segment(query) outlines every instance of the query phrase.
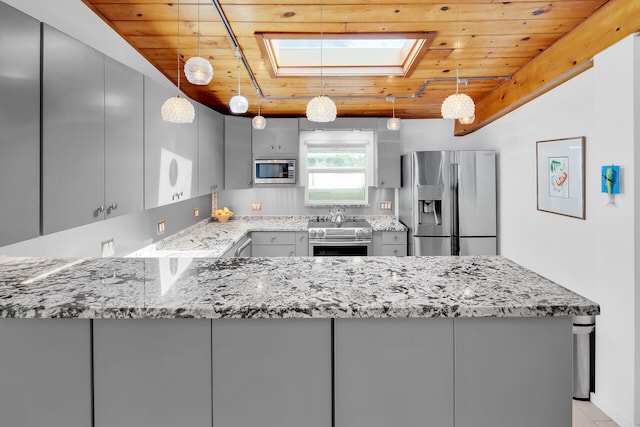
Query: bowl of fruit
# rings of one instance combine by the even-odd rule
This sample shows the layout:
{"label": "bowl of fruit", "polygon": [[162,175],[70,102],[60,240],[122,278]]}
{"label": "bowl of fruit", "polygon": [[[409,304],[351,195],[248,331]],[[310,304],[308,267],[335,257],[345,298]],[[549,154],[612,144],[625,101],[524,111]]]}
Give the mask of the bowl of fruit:
{"label": "bowl of fruit", "polygon": [[211,216],[216,218],[218,222],[227,222],[234,214],[234,212],[230,211],[227,206],[222,209],[216,209]]}

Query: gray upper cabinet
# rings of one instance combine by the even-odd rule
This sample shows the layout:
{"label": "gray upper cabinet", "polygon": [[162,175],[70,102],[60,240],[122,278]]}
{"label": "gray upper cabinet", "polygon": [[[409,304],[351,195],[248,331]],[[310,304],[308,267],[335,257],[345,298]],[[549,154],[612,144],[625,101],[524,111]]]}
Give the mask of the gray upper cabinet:
{"label": "gray upper cabinet", "polygon": [[132,212],[143,210],[143,134],[144,130],[143,113],[143,75],[112,59],[106,57],[105,68],[105,195],[104,201],[106,218],[110,218]]}
{"label": "gray upper cabinet", "polygon": [[281,155],[290,155],[297,159],[299,148],[299,142],[298,119],[294,118],[269,118],[265,129],[258,130],[252,128],[252,149],[254,158],[268,158],[272,156],[281,157]]}
{"label": "gray upper cabinet", "polygon": [[198,195],[202,195],[222,190],[224,186],[224,116],[221,114],[205,106],[198,105],[198,123],[199,133],[198,137],[199,161]]}
{"label": "gray upper cabinet", "polygon": [[191,124],[176,124],[163,121],[161,115],[161,106],[169,98],[177,95],[177,89],[164,86],[145,76],[145,98],[144,102],[145,130],[144,142],[145,150],[145,210],[181,201],[197,195],[198,161],[198,116]]}
{"label": "gray upper cabinet", "polygon": [[51,27],[43,25],[42,131],[42,187],[43,233],[50,233],[102,220],[104,216],[104,135],[105,101],[104,82],[104,55]]}
{"label": "gray upper cabinet", "polygon": [[378,119],[377,140],[378,163],[377,174],[377,187],[382,188],[399,188],[401,185],[401,178],[400,167],[402,150],[401,146],[400,131],[389,131],[386,126],[387,119]]}
{"label": "gray upper cabinet", "polygon": [[251,118],[245,117],[229,116],[225,116],[224,144],[225,166],[225,189],[243,189],[252,187],[252,135]]}
{"label": "gray upper cabinet", "polygon": [[39,235],[40,219],[40,22],[5,4],[0,2],[0,90],[0,190],[0,219],[0,246],[35,237]]}

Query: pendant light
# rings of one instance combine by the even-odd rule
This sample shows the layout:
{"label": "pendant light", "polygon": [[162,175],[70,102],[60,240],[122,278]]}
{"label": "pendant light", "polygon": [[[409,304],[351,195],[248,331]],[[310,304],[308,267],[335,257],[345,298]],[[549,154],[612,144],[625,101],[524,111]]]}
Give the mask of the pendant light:
{"label": "pendant light", "polygon": [[387,97],[386,100],[392,102],[393,110],[393,116],[387,122],[387,126],[388,130],[396,131],[400,129],[400,120],[397,118],[395,118],[395,97]]}
{"label": "pendant light", "polygon": [[199,12],[200,8],[198,3],[197,9],[198,29],[198,56],[192,57],[187,60],[184,67],[185,76],[190,83],[196,85],[208,85],[213,77],[213,69],[211,63],[206,59],[200,56],[200,16]]}
{"label": "pendant light", "polygon": [[177,95],[166,100],[161,107],[161,115],[163,120],[169,122],[180,124],[187,123],[192,123],[195,117],[195,110],[193,105],[187,100],[179,96],[180,88],[180,37],[180,3],[178,0],[178,49],[177,60],[178,64],[177,68],[178,74],[178,95]]}
{"label": "pendant light", "polygon": [[252,127],[255,129],[260,130],[265,128],[266,126],[266,119],[261,115],[260,106],[260,95],[256,89],[256,91],[258,99],[258,115],[253,118],[252,121]]}
{"label": "pendant light", "polygon": [[230,108],[232,113],[236,114],[240,114],[245,113],[248,109],[249,104],[247,98],[246,98],[240,94],[240,67],[239,65],[240,53],[237,47],[236,49],[237,64],[238,84],[238,95],[231,98],[230,103]]}
{"label": "pendant light", "polygon": [[458,93],[459,85],[459,62],[458,58],[459,46],[459,1],[457,0],[456,3],[456,44],[455,48],[456,54],[456,93],[446,98],[441,107],[442,117],[448,119],[467,119],[474,115],[475,107],[473,100],[467,94]]}
{"label": "pendant light", "polygon": [[337,111],[335,103],[330,98],[323,95],[323,13],[322,0],[320,2],[320,96],[315,97],[308,102],[306,109],[306,115],[308,120],[314,122],[331,122],[336,119]]}

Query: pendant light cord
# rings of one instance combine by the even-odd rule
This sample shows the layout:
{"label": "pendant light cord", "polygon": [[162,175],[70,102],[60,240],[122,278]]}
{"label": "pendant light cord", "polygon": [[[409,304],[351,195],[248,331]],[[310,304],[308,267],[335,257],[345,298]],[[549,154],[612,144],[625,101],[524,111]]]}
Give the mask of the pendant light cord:
{"label": "pendant light cord", "polygon": [[238,88],[238,96],[240,96],[240,78],[239,71],[240,71],[238,51],[236,51],[237,59],[237,70]]}
{"label": "pendant light cord", "polygon": [[324,1],[320,0],[320,43],[321,41],[320,50],[320,96],[323,96],[323,2]]}
{"label": "pendant light cord", "polygon": [[198,40],[197,38],[198,46],[198,57],[200,57],[200,18],[199,9],[200,11],[199,4],[200,4],[198,0],[197,10],[198,30]]}
{"label": "pendant light cord", "polygon": [[178,0],[178,9],[177,28],[178,32],[177,37],[178,35],[177,50],[177,60],[178,82],[178,93],[180,90],[180,38],[180,0]]}
{"label": "pendant light cord", "polygon": [[456,44],[455,48],[456,54],[456,94],[458,94],[459,80],[459,0],[456,0]]}

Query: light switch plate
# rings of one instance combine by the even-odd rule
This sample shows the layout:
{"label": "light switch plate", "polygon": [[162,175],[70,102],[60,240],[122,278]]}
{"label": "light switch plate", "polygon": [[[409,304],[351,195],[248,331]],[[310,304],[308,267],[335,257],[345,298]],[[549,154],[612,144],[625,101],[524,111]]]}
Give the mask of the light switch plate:
{"label": "light switch plate", "polygon": [[101,257],[109,257],[114,255],[115,253],[115,247],[114,240],[115,239],[112,238],[105,240],[104,239],[101,243]]}
{"label": "light switch plate", "polygon": [[260,211],[261,209],[261,203],[258,201],[253,201],[252,204],[252,211]]}
{"label": "light switch plate", "polygon": [[388,201],[384,201],[380,202],[380,210],[392,210],[392,202]]}
{"label": "light switch plate", "polygon": [[163,220],[157,222],[157,234],[160,235],[164,234],[165,232],[165,221]]}
{"label": "light switch plate", "polygon": [[194,208],[194,217],[195,219],[199,218],[199,208]]}

